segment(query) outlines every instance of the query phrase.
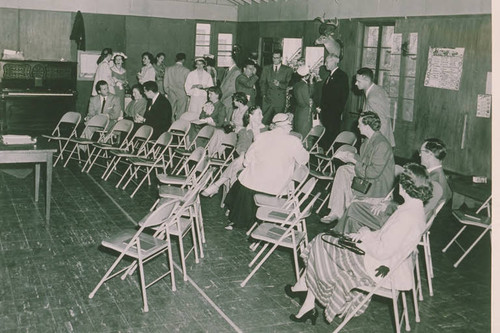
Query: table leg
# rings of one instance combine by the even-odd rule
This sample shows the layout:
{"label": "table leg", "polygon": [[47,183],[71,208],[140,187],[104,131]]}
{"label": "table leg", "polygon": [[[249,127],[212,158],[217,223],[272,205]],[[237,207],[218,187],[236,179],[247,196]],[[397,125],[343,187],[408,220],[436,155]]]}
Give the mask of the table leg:
{"label": "table leg", "polygon": [[40,163],[36,163],[35,166],[35,202],[38,202],[39,198],[40,177],[40,168],[41,164]]}
{"label": "table leg", "polygon": [[46,167],[47,169],[46,174],[47,172],[46,179],[46,223],[49,224],[50,220],[50,213],[51,195],[52,173],[52,165],[53,155],[54,154],[51,153],[47,154],[47,158]]}

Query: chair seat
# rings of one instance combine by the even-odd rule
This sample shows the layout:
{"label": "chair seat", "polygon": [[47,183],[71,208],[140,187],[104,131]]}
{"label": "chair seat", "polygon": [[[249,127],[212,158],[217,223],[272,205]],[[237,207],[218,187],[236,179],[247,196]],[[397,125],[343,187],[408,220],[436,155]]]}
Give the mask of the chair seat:
{"label": "chair seat", "polygon": [[209,158],[209,163],[212,165],[221,166],[225,164],[226,162],[226,160],[225,159],[213,158]]}
{"label": "chair seat", "polygon": [[129,160],[132,164],[142,166],[152,166],[154,165],[156,161],[155,160],[139,157],[130,157]]}
{"label": "chair seat", "polygon": [[[153,255],[158,252],[162,251],[164,249],[169,245],[167,241],[157,238],[147,234],[141,233],[138,238],[140,242],[141,250],[141,257],[145,258]],[[137,231],[133,229],[125,230],[117,234],[111,238],[103,240],[101,244],[106,247],[114,250],[120,252],[124,251],[124,250]],[[130,256],[134,258],[138,258],[138,250],[136,244],[127,250],[126,255]]]}
{"label": "chair seat", "polygon": [[185,149],[181,148],[177,148],[173,150],[175,151],[174,152],[183,156],[189,156],[192,152],[192,150]]}
{"label": "chair seat", "polygon": [[48,135],[42,135],[42,137],[52,140],[68,140],[71,138],[67,137],[54,136]]}
{"label": "chair seat", "polygon": [[324,154],[314,154],[315,157],[322,160],[332,160],[332,157],[330,156],[328,156]]}
{"label": "chair seat", "polygon": [[185,182],[187,178],[186,176],[181,176],[162,174],[158,174],[157,177],[158,181],[164,184],[181,185],[183,185]]}
{"label": "chair seat", "polygon": [[112,150],[111,149],[110,153],[116,156],[121,157],[126,157],[124,158],[131,157],[137,157],[137,154],[130,153],[128,150],[124,149],[116,149],[116,148]]}
{"label": "chair seat", "polygon": [[[284,223],[286,219],[290,213],[290,209],[282,209],[274,207],[262,206],[257,209],[256,217],[260,220],[281,224]],[[288,224],[293,224],[295,221],[295,216],[287,221]],[[303,217],[305,218],[309,216],[310,212]]]}
{"label": "chair seat", "polygon": [[184,234],[191,226],[192,223],[190,219],[181,217],[178,221],[177,223],[179,224],[179,229],[176,224],[168,226],[169,232],[170,234],[176,236],[180,236]]}
{"label": "chair seat", "polygon": [[483,228],[488,228],[491,224],[491,218],[486,216],[479,216],[471,214],[468,214],[460,210],[455,210],[453,211],[452,212],[453,216],[461,223],[463,224],[475,226]]}
{"label": "chair seat", "polygon": [[159,188],[159,196],[162,198],[177,198],[184,197],[189,190],[188,188],[183,188],[175,186],[167,185],[160,185]]}
{"label": "chair seat", "polygon": [[81,144],[86,144],[90,145],[98,142],[96,141],[85,138],[72,138],[71,137],[70,142]]}
{"label": "chair seat", "polygon": [[259,193],[254,195],[254,200],[256,205],[259,206],[279,207],[283,207],[287,200],[287,199],[283,198],[279,198],[275,196],[264,194]]}
{"label": "chair seat", "polygon": [[[271,223],[262,223],[253,231],[251,235],[254,239],[276,244],[279,239],[283,236],[287,229],[286,227],[279,226],[275,224]],[[294,248],[293,239],[291,234],[284,238],[278,245],[290,248]],[[296,241],[295,245],[299,244],[305,237],[305,233],[297,230],[291,230],[294,232]]]}
{"label": "chair seat", "polygon": [[325,174],[315,170],[310,170],[309,173],[312,176],[318,179],[325,180],[333,180],[334,178],[332,174]]}
{"label": "chair seat", "polygon": [[94,143],[93,146],[94,146],[101,149],[106,150],[114,150],[118,149],[118,147],[111,144],[103,143]]}

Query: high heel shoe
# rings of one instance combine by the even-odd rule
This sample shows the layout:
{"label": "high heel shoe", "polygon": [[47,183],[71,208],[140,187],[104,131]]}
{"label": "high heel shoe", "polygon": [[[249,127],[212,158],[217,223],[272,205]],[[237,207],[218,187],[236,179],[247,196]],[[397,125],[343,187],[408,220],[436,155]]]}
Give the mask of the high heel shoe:
{"label": "high heel shoe", "polygon": [[306,291],[298,291],[296,292],[291,289],[292,287],[292,285],[286,285],[284,288],[285,294],[290,298],[299,298],[299,304],[303,304],[304,301],[306,297],[307,293]]}
{"label": "high heel shoe", "polygon": [[293,314],[291,314],[289,318],[294,322],[305,323],[309,319],[311,320],[311,324],[314,325],[316,324],[316,321],[318,317],[318,311],[314,308],[307,312],[301,317],[299,318],[297,317]]}

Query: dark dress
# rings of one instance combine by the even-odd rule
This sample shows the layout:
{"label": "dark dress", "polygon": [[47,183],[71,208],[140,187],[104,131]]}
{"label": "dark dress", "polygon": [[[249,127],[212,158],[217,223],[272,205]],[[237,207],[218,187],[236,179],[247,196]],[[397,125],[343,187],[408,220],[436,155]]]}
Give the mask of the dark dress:
{"label": "dark dress", "polygon": [[312,127],[312,118],[310,104],[310,92],[309,85],[305,81],[301,80],[295,84],[293,88],[293,92],[295,99],[295,110],[293,126],[293,130],[301,134],[304,139]]}

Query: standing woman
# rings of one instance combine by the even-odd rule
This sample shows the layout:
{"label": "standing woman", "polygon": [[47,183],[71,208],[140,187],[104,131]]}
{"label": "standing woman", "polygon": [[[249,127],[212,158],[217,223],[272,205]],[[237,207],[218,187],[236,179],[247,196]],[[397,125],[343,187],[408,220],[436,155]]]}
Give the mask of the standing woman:
{"label": "standing woman", "polygon": [[125,54],[120,52],[114,54],[113,61],[113,65],[111,68],[111,72],[114,84],[114,94],[119,98],[122,110],[126,109],[124,106],[125,94],[125,89],[128,83],[127,80],[126,70],[123,67],[124,60],[127,58]]}
{"label": "standing woman", "polygon": [[295,106],[295,112],[294,117],[293,130],[301,134],[304,139],[310,130],[312,126],[311,101],[310,88],[309,81],[310,75],[308,67],[304,65],[298,68],[296,73],[301,78],[293,87],[293,93],[296,105]]}
{"label": "standing woman", "polygon": [[142,60],[143,66],[140,71],[137,75],[138,81],[140,84],[144,84],[146,82],[151,81],[155,81],[156,73],[154,68],[152,64],[154,60],[154,56],[149,52],[144,52],[142,55]]}
{"label": "standing woman", "polygon": [[183,114],[181,118],[190,121],[198,119],[204,105],[207,100],[207,93],[204,89],[208,88],[213,86],[212,78],[208,72],[204,70],[205,60],[201,57],[195,59],[195,63],[196,69],[190,72],[186,78],[185,87],[186,92],[190,99],[188,110],[187,112]]}
{"label": "standing woman", "polygon": [[92,96],[97,96],[96,86],[97,82],[103,80],[107,82],[109,89],[110,93],[114,94],[114,83],[112,78],[111,67],[110,61],[111,61],[113,52],[111,48],[104,48],[101,53],[97,61],[98,67],[97,67],[92,90]]}
{"label": "standing woman", "polygon": [[156,77],[156,81],[158,85],[159,92],[164,95],[165,95],[164,84],[164,79],[166,66],[164,62],[165,58],[165,53],[161,52],[156,55],[156,57],[155,61],[153,65],[153,66],[155,70]]}
{"label": "standing woman", "polygon": [[206,70],[210,75],[212,77],[213,85],[216,86],[218,85],[217,71],[215,67],[215,59],[214,55],[210,54],[206,54],[205,53],[204,58],[206,65]]}

